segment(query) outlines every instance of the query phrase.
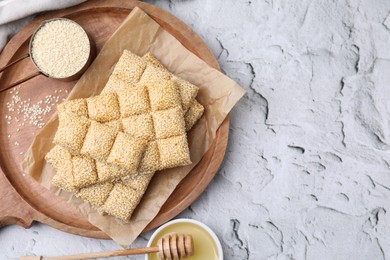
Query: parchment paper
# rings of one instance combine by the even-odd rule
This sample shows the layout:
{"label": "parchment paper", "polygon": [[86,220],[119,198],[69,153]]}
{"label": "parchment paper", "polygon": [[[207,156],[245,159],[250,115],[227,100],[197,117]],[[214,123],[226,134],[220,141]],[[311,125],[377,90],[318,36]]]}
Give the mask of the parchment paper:
{"label": "parchment paper", "polygon": [[36,137],[26,154],[22,166],[23,170],[44,186],[51,190],[75,207],[94,225],[106,233],[118,243],[123,246],[131,244],[147,225],[157,214],[164,203],[179,183],[191,170],[197,164],[213,142],[218,128],[232,108],[244,94],[244,90],[233,81],[217,70],[212,68],[199,58],[188,50],[176,39],[139,8],[135,8],[106,43],[97,57],[75,86],[67,99],[93,96],[99,94],[107,81],[123,50],[128,49],[141,56],[149,51],[153,54],[173,73],[200,87],[198,98],[199,102],[205,106],[205,114],[188,135],[192,162],[192,165],[157,172],[153,178],[141,202],[134,213],[129,223],[125,223],[110,216],[102,216],[94,210],[88,204],[68,193],[51,186],[51,179],[55,173],[53,168],[45,162],[44,156],[53,146],[52,141],[58,125],[57,114],[53,117]]}

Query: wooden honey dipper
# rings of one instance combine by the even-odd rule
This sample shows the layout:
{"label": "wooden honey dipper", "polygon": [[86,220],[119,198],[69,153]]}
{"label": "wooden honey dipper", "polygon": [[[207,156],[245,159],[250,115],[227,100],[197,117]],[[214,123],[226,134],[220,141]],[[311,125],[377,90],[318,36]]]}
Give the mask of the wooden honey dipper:
{"label": "wooden honey dipper", "polygon": [[157,254],[161,260],[179,260],[185,258],[194,254],[194,248],[193,239],[191,235],[178,234],[170,234],[172,235],[167,235],[159,239],[157,243],[159,245],[156,247],[149,247],[129,249],[106,252],[90,253],[81,254],[64,256],[50,257],[36,256],[23,256],[18,259],[22,260],[74,260],[87,259],[129,255],[144,254],[157,253]]}

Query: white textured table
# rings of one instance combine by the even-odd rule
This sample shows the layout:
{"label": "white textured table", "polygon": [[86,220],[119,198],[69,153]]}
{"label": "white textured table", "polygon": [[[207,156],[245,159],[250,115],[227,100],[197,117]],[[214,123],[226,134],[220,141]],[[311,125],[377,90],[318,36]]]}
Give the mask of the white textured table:
{"label": "white textured table", "polygon": [[[247,94],[230,115],[232,119],[230,141],[225,160],[218,174],[202,196],[180,216],[193,218],[209,225],[221,239],[226,259],[383,259],[390,256],[390,18],[390,0],[352,1],[212,0],[195,0],[169,1],[147,1],[158,5],[179,17],[201,35],[217,57],[225,73],[236,80],[247,90]],[[93,239],[67,234],[40,224],[36,224],[26,230],[15,225],[0,229],[0,259],[16,258],[26,254],[40,254],[53,255],[119,249],[112,241]],[[144,246],[151,233],[138,239],[133,246]],[[143,259],[143,257],[129,257],[128,259]]]}

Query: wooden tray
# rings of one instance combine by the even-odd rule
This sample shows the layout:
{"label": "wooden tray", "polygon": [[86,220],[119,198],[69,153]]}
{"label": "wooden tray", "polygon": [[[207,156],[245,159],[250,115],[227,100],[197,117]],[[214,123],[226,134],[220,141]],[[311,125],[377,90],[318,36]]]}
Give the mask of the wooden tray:
{"label": "wooden tray", "polygon": [[[15,112],[8,112],[7,103],[12,99],[12,94],[8,91],[0,94],[0,145],[1,149],[0,160],[0,227],[10,224],[19,224],[27,229],[35,220],[67,232],[97,238],[107,238],[107,235],[92,225],[86,220],[73,208],[34,181],[30,176],[23,176],[20,166],[24,153],[30,145],[35,134],[39,132],[37,127],[27,124],[18,130],[17,122],[7,123],[5,115],[16,116]],[[89,1],[83,4],[70,8],[40,15],[13,37],[0,55],[0,68],[27,53],[30,36],[43,20],[58,17],[64,17],[74,20],[83,26],[96,43],[98,51],[135,6],[139,6],[154,19],[165,29],[173,35],[187,48],[213,67],[219,69],[217,61],[206,45],[188,26],[172,15],[152,5],[134,0],[105,0],[101,1]],[[229,116],[222,124],[217,133],[216,139],[201,161],[179,185],[163,206],[156,218],[146,227],[145,231],[152,229],[171,219],[190,205],[205,189],[216,173],[223,159],[228,141],[229,123]],[[69,92],[76,82],[62,82],[42,76],[38,76],[19,86],[18,95],[23,99],[31,98],[31,103],[44,99],[48,95],[53,94],[53,89],[65,89]],[[0,84],[7,85],[36,71],[30,59],[26,59],[1,74]],[[62,98],[67,95],[64,91],[56,94]],[[44,120],[48,120],[52,113],[45,115]]]}

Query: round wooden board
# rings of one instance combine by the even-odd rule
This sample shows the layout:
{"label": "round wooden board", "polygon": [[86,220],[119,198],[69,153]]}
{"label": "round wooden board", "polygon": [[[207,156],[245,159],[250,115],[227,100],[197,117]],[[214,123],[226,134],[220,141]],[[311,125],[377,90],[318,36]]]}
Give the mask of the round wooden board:
{"label": "round wooden board", "polygon": [[[9,125],[6,116],[22,116],[9,111],[7,105],[11,102],[13,94],[8,91],[0,94],[0,144],[1,148],[0,161],[0,197],[2,201],[0,205],[0,227],[9,224],[18,224],[28,228],[33,221],[38,221],[67,232],[97,238],[108,238],[107,235],[92,225],[86,220],[73,208],[34,181],[30,176],[24,176],[19,166],[24,153],[30,145],[34,136],[39,132],[38,128],[26,122],[22,127],[13,119]],[[150,4],[132,0],[98,0],[85,3],[68,9],[47,13],[37,17],[10,40],[0,56],[0,68],[28,52],[28,44],[30,36],[43,20],[58,17],[64,17],[74,20],[83,26],[96,43],[98,51],[135,6],[139,6],[162,26],[166,30],[176,37],[183,45],[213,67],[219,69],[217,61],[205,43],[188,26],[172,15]],[[178,186],[163,206],[159,213],[145,229],[145,231],[152,229],[171,219],[188,207],[205,189],[216,173],[223,159],[227,145],[230,120],[228,116],[217,132],[215,141],[200,162]],[[18,95],[23,100],[30,99],[31,104],[43,100],[49,95],[53,95],[53,89],[61,89],[65,91],[55,94],[62,98],[66,98],[65,90],[70,91],[76,82],[62,82],[42,76],[38,76],[24,83],[18,87]],[[0,86],[5,86],[36,71],[30,60],[26,59],[1,74],[0,81]],[[53,111],[42,118],[46,121],[51,117]]]}

